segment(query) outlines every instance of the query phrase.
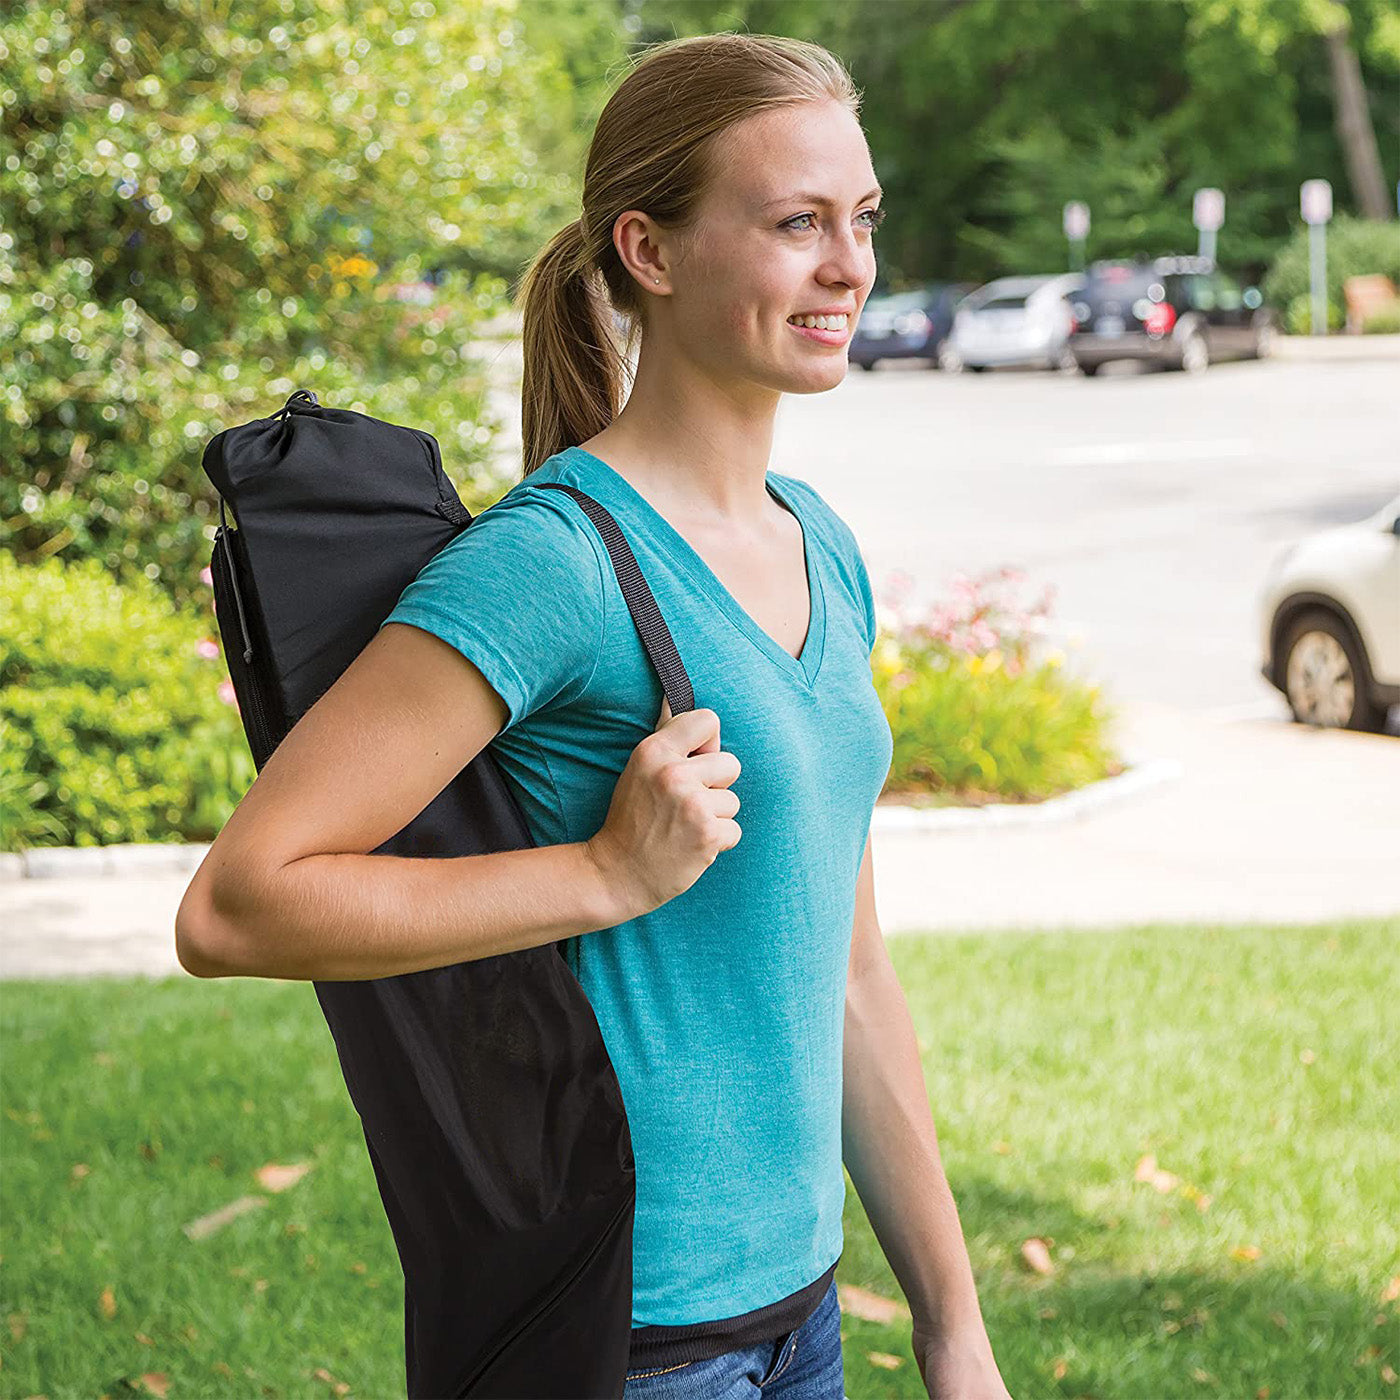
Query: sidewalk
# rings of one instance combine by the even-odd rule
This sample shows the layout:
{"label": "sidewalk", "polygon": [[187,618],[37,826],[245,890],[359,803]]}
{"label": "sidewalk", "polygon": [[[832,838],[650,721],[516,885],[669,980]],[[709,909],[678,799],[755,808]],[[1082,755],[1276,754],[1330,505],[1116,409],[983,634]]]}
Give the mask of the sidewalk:
{"label": "sidewalk", "polygon": [[1400,920],[1400,742],[1395,737],[1313,730],[1271,717],[1190,714],[1164,706],[1136,705],[1125,712],[1124,745],[1136,757],[1176,757],[1182,776],[1069,823],[918,835],[877,831],[874,850],[878,913],[886,935],[923,929],[941,931],[1007,928],[1092,928],[1163,921],[1307,923],[1339,917],[1392,916]]}
{"label": "sidewalk", "polygon": [[1280,360],[1343,361],[1370,360],[1400,361],[1400,334],[1373,334],[1367,335],[1339,333],[1323,336],[1299,335],[1278,335],[1274,342],[1273,357]]}
{"label": "sidewalk", "polygon": [[[1134,764],[1152,765],[1169,776],[1108,802],[1063,805],[1064,817],[1047,820],[1031,808],[977,825],[917,827],[900,823],[907,812],[876,808],[873,845],[879,917],[885,934],[1021,928],[1092,928],[1163,921],[1306,923],[1339,917],[1392,916],[1400,927],[1400,742],[1395,737],[1309,730],[1285,721],[1265,705],[1241,714],[1194,714],[1150,704],[1125,707],[1121,742]],[[137,873],[0,879],[0,978],[55,977],[106,974],[185,975],[174,956],[172,924],[191,871],[146,869]],[[198,863],[200,848],[145,848],[140,855]]]}

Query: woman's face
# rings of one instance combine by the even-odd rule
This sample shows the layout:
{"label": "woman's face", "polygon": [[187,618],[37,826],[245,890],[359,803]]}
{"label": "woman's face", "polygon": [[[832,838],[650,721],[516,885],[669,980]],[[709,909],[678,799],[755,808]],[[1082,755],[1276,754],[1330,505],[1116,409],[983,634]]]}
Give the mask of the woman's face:
{"label": "woman's face", "polygon": [[[719,383],[748,383],[779,392],[812,393],[835,387],[848,372],[847,345],[877,271],[872,229],[879,221],[880,191],[863,133],[856,118],[840,104],[830,101],[776,109],[745,120],[722,136],[717,175],[700,209],[699,223],[666,261],[670,296],[657,299],[668,350],[685,355]],[[790,316],[848,312],[840,329],[810,332],[794,327]]]}

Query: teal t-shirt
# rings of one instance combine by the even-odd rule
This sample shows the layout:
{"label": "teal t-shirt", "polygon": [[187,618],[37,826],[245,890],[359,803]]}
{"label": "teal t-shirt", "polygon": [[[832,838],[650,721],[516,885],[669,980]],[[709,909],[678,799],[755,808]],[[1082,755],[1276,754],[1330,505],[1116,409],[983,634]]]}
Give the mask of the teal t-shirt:
{"label": "teal t-shirt", "polygon": [[769,471],[766,481],[804,529],[811,610],[807,638],[796,659],[760,629],[681,534],[620,474],[583,448],[557,452],[487,509],[422,568],[385,621],[412,624],[445,639],[475,664],[510,708],[508,722],[489,746],[539,845],[586,841],[602,827],[619,776],[636,746],[655,729],[664,693],[642,645],[604,544],[576,501],[537,482],[568,482],[597,499],[618,521],[674,639],[700,706],[720,715],[720,747],[738,756],[741,841],[716,859],[689,889],[642,917],[568,941],[568,961],[593,1007],[627,1106],[636,1170],[632,1325],[680,1325],[728,1318],[775,1303],[817,1279],[841,1255],[844,1194],[841,1141],[844,1004],[857,877],[875,802],[889,770],[893,738],[872,681],[875,603],[853,532],[806,481]]}

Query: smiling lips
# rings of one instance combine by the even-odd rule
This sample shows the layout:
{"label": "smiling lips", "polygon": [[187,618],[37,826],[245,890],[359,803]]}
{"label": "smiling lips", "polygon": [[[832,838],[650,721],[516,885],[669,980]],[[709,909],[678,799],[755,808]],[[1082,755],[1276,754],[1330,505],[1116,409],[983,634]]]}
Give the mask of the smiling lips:
{"label": "smiling lips", "polygon": [[829,346],[838,346],[845,343],[849,335],[850,319],[848,315],[821,314],[789,317],[786,323],[807,338]]}

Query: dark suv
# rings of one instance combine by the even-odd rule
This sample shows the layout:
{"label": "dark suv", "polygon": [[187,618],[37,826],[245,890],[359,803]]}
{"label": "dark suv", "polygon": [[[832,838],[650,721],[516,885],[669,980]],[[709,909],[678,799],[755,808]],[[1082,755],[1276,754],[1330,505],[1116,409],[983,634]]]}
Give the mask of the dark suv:
{"label": "dark suv", "polygon": [[931,282],[909,291],[873,293],[865,303],[848,346],[848,361],[868,371],[881,359],[924,358],[935,360],[950,329],[956,304],[975,288],[976,284]]}
{"label": "dark suv", "polygon": [[1261,358],[1271,353],[1276,321],[1256,286],[1241,287],[1237,280],[1216,268],[1210,259],[1184,256],[1142,261],[1104,261],[1090,265],[1083,290],[1070,299],[1074,322],[1068,344],[1081,373],[1093,376],[1104,362],[1128,358],[1148,361],[1164,367],[1199,372],[1218,359]]}

